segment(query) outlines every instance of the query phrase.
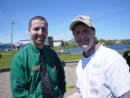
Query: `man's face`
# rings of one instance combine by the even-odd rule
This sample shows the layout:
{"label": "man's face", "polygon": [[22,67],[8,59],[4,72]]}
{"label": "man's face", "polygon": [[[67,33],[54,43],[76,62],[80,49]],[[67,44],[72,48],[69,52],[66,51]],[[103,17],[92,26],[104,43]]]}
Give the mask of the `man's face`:
{"label": "man's face", "polygon": [[30,28],[29,27],[28,31],[31,36],[31,40],[32,39],[34,44],[37,45],[43,45],[48,34],[48,23],[47,25],[46,21],[41,20],[43,21],[39,20],[32,20]]}
{"label": "man's face", "polygon": [[85,47],[87,51],[91,49],[90,48],[92,47],[94,41],[95,33],[94,31],[84,24],[79,24],[75,26],[73,31],[73,35],[75,39],[76,42],[79,46],[84,48]]}

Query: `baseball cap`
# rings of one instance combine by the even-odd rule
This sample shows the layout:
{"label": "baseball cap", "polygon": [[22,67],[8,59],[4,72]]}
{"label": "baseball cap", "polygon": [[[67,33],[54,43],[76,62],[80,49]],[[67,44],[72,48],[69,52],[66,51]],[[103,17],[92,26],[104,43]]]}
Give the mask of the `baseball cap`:
{"label": "baseball cap", "polygon": [[92,21],[89,16],[80,15],[80,16],[75,17],[70,25],[70,30],[73,31],[73,27],[76,26],[74,25],[80,22],[84,23],[85,24],[90,27],[93,27],[94,29],[92,22]]}

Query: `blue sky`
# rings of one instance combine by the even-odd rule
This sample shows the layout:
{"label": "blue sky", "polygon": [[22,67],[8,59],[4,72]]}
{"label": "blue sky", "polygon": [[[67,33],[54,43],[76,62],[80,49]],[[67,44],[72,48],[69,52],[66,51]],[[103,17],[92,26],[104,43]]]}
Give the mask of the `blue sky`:
{"label": "blue sky", "polygon": [[73,38],[71,31],[69,30],[69,26],[74,17],[78,15],[86,15],[90,16],[96,29],[96,35],[98,39],[130,39],[130,0],[0,0],[0,42],[5,43],[10,43],[11,39],[11,21],[16,22],[13,26],[13,43],[15,43],[19,41],[19,40],[28,39],[30,38],[27,31],[28,27],[28,23],[31,18],[38,15],[44,16],[48,21],[49,25],[49,36],[53,36],[55,41],[56,40],[62,40],[67,41]]}

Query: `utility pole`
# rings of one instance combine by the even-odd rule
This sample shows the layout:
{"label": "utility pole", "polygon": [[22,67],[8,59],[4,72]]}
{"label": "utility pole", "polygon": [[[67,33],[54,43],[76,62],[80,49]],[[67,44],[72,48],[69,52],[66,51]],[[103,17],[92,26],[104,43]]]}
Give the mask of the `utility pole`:
{"label": "utility pole", "polygon": [[13,26],[15,23],[11,21],[11,52],[13,49]]}

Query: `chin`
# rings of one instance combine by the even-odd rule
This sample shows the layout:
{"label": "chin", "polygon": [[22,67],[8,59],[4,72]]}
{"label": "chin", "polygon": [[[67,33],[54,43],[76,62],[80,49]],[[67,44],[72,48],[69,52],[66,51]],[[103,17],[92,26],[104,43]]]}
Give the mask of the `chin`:
{"label": "chin", "polygon": [[79,44],[82,46],[90,46],[87,44]]}
{"label": "chin", "polygon": [[44,41],[40,41],[38,40],[34,42],[39,45],[45,44],[44,43]]}

